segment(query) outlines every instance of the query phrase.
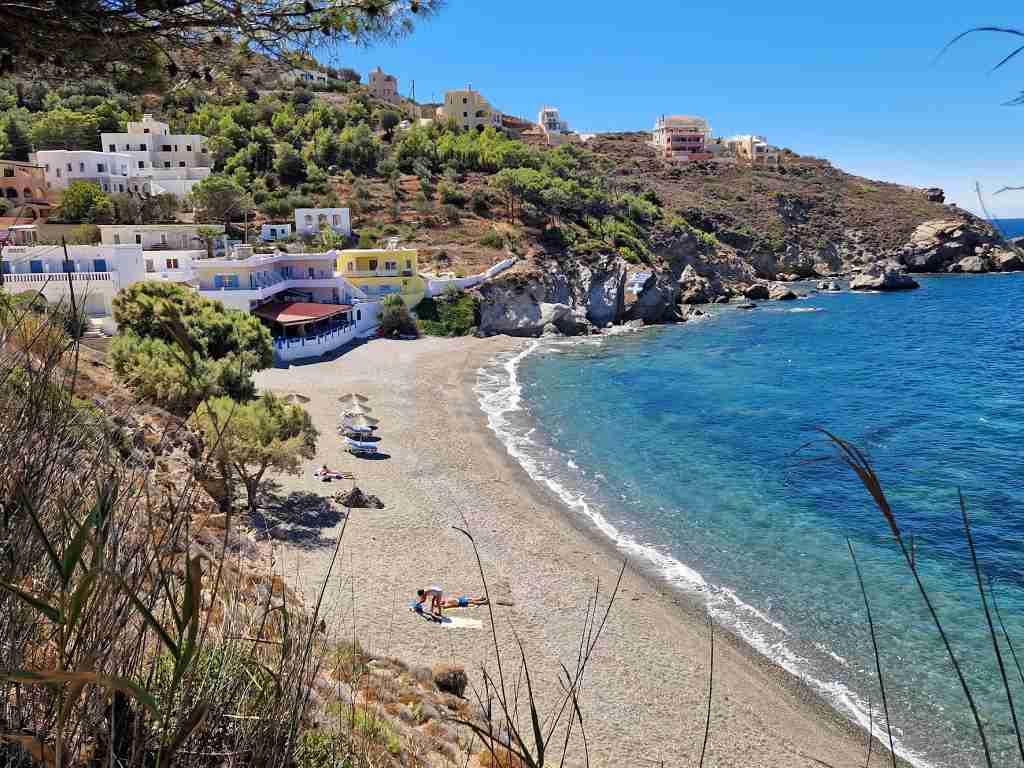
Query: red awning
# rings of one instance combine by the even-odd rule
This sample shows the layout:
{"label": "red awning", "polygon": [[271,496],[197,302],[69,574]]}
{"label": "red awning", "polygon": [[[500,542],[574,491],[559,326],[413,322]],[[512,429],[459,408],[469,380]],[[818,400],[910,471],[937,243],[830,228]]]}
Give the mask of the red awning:
{"label": "red awning", "polygon": [[325,319],[346,313],[352,309],[351,305],[293,302],[273,302],[257,307],[252,313],[263,319],[285,325],[307,323]]}

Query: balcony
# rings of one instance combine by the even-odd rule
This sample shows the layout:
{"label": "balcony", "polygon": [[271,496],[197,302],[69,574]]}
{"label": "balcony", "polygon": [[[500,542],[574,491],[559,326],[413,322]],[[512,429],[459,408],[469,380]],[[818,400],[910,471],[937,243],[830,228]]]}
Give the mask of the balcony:
{"label": "balcony", "polygon": [[114,279],[111,272],[51,272],[49,273],[9,273],[3,275],[4,284],[21,285],[31,285],[37,288],[47,283],[58,284],[66,283],[70,276],[71,282],[110,282]]}
{"label": "balcony", "polygon": [[275,356],[279,361],[288,362],[301,359],[319,357],[334,351],[340,348],[356,338],[356,324],[348,324],[317,335],[289,339],[279,338],[274,339],[274,350]]}

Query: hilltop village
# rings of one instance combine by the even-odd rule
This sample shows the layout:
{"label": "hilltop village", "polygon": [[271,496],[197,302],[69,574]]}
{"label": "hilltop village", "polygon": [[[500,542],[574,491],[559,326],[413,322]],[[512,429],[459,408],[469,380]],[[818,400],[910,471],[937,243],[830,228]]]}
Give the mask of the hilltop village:
{"label": "hilltop village", "polygon": [[[714,199],[715,177],[748,178],[753,200],[759,178],[775,185],[810,176],[837,176],[828,163],[779,148],[760,135],[715,136],[707,118],[681,115],[656,116],[650,134],[606,136],[575,132],[554,106],[541,106],[534,121],[505,114],[472,86],[448,91],[440,102],[421,104],[400,95],[398,78],[377,67],[366,76],[311,65],[279,72],[270,87],[250,87],[221,115],[195,99],[165,98],[160,104],[183,125],[177,128],[153,112],[94,120],[90,147],[81,127],[92,115],[62,107],[59,120],[40,119],[0,162],[2,277],[5,292],[41,291],[48,301],[61,301],[79,286],[92,337],[116,334],[112,305],[117,293],[141,281],[172,283],[259,318],[273,334],[278,362],[319,357],[379,332],[381,306],[397,296],[414,317],[423,299],[451,298],[473,288],[474,327],[488,333],[578,332],[628,320],[651,322],[687,318],[675,306],[718,300],[790,297],[797,294],[766,283],[782,277],[835,277],[847,267],[838,257],[816,270],[803,252],[787,267],[793,232],[811,228],[807,203],[791,204],[785,193],[766,193],[781,212],[761,233],[734,219],[747,248],[715,221],[709,204],[668,212],[664,194],[628,176],[620,193],[609,173],[666,178],[679,188],[696,181]],[[914,216],[943,222],[933,236],[950,258],[917,271],[982,271],[1015,268],[1016,256],[1000,253],[990,235],[961,225],[971,217],[948,207],[952,214]],[[552,296],[551,286],[568,260],[584,258],[589,275],[614,272],[614,282],[591,280]],[[685,263],[667,268],[657,242],[667,232],[691,249]],[[911,288],[913,281],[890,271],[866,277],[862,287]],[[929,204],[942,211],[943,191],[900,189],[916,208]],[[92,83],[95,93],[68,95],[68,104],[116,103],[115,95]],[[508,297],[528,281],[526,307]],[[721,260],[751,263],[748,269],[718,269]],[[19,87],[14,101],[30,105],[33,95]],[[593,293],[614,294],[602,307]],[[12,116],[5,130],[17,134],[18,121]],[[779,263],[766,267],[760,249]],[[569,284],[581,273],[578,265],[570,268]],[[627,159],[615,154],[628,145]]]}

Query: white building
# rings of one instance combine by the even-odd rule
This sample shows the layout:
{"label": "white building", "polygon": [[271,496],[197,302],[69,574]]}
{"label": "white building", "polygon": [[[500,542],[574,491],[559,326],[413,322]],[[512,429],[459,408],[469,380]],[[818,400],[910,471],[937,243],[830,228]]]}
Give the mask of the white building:
{"label": "white building", "polygon": [[292,231],[292,224],[281,224],[265,223],[261,225],[260,236],[261,240],[268,242],[290,238]]}
{"label": "white building", "polygon": [[145,114],[142,120],[129,122],[126,133],[101,133],[102,148],[109,152],[128,155],[131,159],[130,175],[148,179],[150,183],[145,191],[149,194],[171,193],[182,199],[194,185],[210,174],[211,164],[205,137],[197,134],[171,134],[168,124],[154,119],[151,114]]}
{"label": "white building", "polygon": [[374,334],[380,305],[335,271],[337,253],[289,254],[253,255],[251,247],[239,245],[229,258],[208,258],[205,250],[144,250],[142,244],[92,246],[68,246],[69,261],[65,262],[61,246],[9,246],[0,250],[0,268],[4,275],[4,290],[13,293],[40,291],[50,303],[69,302],[72,288],[79,306],[83,306],[88,317],[109,333],[117,332],[112,316],[112,301],[119,291],[143,280],[180,283],[230,308],[255,314],[273,329],[275,356],[281,362],[317,357],[334,352],[356,339]]}
{"label": "white building", "polygon": [[52,190],[65,190],[71,182],[82,181],[97,183],[105,193],[131,192],[131,169],[132,157],[126,154],[120,153],[78,150],[45,150],[35,153],[35,162],[43,167],[46,180]]}
{"label": "white building", "polygon": [[[99,225],[101,243],[105,245],[139,245],[145,250],[206,250],[206,240],[198,234],[200,229],[211,228],[223,233],[224,225],[168,224],[152,224],[150,225]],[[226,236],[222,235],[214,243],[214,252],[224,254],[226,247]]]}
{"label": "white building", "polygon": [[543,106],[538,113],[538,123],[546,133],[565,133],[569,131],[568,123],[561,119],[558,108],[549,106]]}
{"label": "white building", "polygon": [[319,235],[322,228],[327,227],[339,235],[350,236],[351,232],[350,213],[348,208],[296,208],[294,212],[295,232],[300,235],[313,237]]}
{"label": "white building", "polygon": [[289,83],[304,83],[308,84],[317,83],[327,83],[329,79],[327,74],[319,70],[307,69],[294,69],[283,76],[284,80]]}
{"label": "white building", "polygon": [[711,127],[705,118],[683,115],[662,115],[656,121],[651,143],[661,158],[672,161],[708,160],[713,154],[707,149],[713,139]]}

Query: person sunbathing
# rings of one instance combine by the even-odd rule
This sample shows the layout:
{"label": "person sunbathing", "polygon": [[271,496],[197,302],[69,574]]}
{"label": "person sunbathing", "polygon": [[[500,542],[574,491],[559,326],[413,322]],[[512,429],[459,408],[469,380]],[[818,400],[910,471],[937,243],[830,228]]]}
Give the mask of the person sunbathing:
{"label": "person sunbathing", "polygon": [[431,598],[431,605],[430,612],[440,615],[444,609],[452,609],[483,606],[488,604],[488,598],[481,596],[476,597],[464,596],[445,599],[437,587],[430,590],[417,590],[417,595],[419,599],[415,605],[416,613],[423,613],[423,605],[427,598]]}
{"label": "person sunbathing", "polygon": [[331,470],[325,465],[324,465],[314,473],[314,477],[325,481],[344,479],[343,473]]}

